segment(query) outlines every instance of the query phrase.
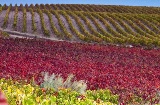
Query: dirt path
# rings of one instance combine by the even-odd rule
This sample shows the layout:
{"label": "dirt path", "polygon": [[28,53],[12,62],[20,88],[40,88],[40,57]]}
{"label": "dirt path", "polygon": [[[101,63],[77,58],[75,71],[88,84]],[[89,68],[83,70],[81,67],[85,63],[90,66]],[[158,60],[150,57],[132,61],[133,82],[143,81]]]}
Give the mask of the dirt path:
{"label": "dirt path", "polygon": [[17,27],[17,31],[22,32],[23,24],[23,12],[19,11],[18,14]]}
{"label": "dirt path", "polygon": [[4,20],[4,18],[6,14],[6,10],[3,10],[0,14],[0,27],[2,27]]}
{"label": "dirt path", "polygon": [[29,33],[33,33],[32,28],[32,16],[30,12],[28,12],[26,13],[27,17],[27,32]]}
{"label": "dirt path", "polygon": [[39,14],[35,12],[35,16],[34,19],[35,17],[35,22],[37,29],[36,34],[39,36],[43,36],[43,34],[41,26],[40,18]]}
{"label": "dirt path", "polygon": [[12,30],[13,30],[14,15],[16,13],[14,11],[10,11],[8,21],[7,29]]}

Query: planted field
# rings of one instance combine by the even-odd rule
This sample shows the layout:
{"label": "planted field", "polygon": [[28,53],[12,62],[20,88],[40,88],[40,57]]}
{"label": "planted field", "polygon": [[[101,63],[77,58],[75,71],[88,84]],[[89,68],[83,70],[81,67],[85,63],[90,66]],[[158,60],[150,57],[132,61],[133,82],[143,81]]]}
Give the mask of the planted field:
{"label": "planted field", "polygon": [[28,39],[0,39],[0,73],[1,71],[0,77],[8,78],[12,78],[16,80],[30,80],[34,77],[35,81],[40,84],[41,80],[41,72],[47,72],[51,73],[60,74],[65,78],[71,73],[75,75],[77,80],[85,80],[87,83],[87,89],[103,89],[107,88],[111,90],[114,94],[118,94],[120,97],[120,101],[124,100],[127,101],[131,100],[135,96],[141,97],[142,99],[147,100],[158,102],[158,93],[160,90],[160,63],[159,65],[160,59],[160,50],[145,50],[139,47],[135,48],[127,48],[112,46],[88,45],[89,44],[71,43],[65,42],[41,41],[33,39],[32,40]]}
{"label": "planted field", "polygon": [[159,7],[131,7],[119,6],[85,5],[45,5],[41,4],[41,5],[36,4],[35,6],[33,5],[28,6],[28,5],[22,6],[24,5],[16,6],[18,5],[12,6],[13,5],[7,6],[5,5],[0,7],[0,24],[3,29],[8,32],[14,35],[13,31],[17,31],[20,33],[26,33],[32,36],[41,37],[41,36],[49,38],[56,40],[63,40],[83,42],[98,43],[105,43],[116,44],[139,45],[153,47],[160,47],[160,27],[159,20],[160,16],[158,15],[159,11]]}
{"label": "planted field", "polygon": [[90,5],[52,4],[20,5],[20,6],[4,5],[0,5],[0,32],[0,88],[4,93],[7,98],[7,102],[12,105],[18,104],[21,105],[25,104],[34,105],[61,105],[65,103],[65,105],[70,105],[74,104],[79,105],[113,105],[117,104],[121,105],[130,104],[160,104],[160,19],[160,7],[140,7],[122,6]]}

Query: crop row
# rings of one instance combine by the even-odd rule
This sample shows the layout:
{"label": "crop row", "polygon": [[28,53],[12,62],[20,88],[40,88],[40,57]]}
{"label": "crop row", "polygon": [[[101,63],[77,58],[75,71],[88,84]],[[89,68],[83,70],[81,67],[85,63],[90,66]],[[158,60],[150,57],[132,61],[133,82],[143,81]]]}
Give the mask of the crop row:
{"label": "crop row", "polygon": [[7,27],[9,15],[11,8],[11,7],[10,5],[6,11],[6,14],[4,18],[3,27],[2,25],[3,28]]}
{"label": "crop row", "polygon": [[27,9],[23,8],[23,25],[22,32],[27,32],[27,17],[26,14],[27,16],[26,10]]}
{"label": "crop row", "polygon": [[47,29],[44,21],[43,13],[41,9],[37,9],[37,11],[39,14],[41,22],[41,25],[44,35],[49,36],[50,34],[49,30]]}
{"label": "crop row", "polygon": [[15,31],[16,29],[15,28],[17,27],[17,23],[18,15],[18,7],[16,5],[15,11],[14,18],[13,27]]}
{"label": "crop row", "polygon": [[[58,20],[58,25],[59,25],[62,32],[62,35],[65,35],[67,39],[71,39],[72,38],[72,34],[68,32],[65,26],[64,27],[64,23],[63,23],[61,18],[59,14],[55,11],[51,11],[52,14],[55,15],[55,16]],[[64,36],[63,38],[65,38]]]}
{"label": "crop row", "polygon": [[34,15],[35,17],[35,14],[33,10],[34,9],[29,8],[29,10],[32,16],[31,19],[32,17],[32,29],[34,33],[37,29],[35,22]]}

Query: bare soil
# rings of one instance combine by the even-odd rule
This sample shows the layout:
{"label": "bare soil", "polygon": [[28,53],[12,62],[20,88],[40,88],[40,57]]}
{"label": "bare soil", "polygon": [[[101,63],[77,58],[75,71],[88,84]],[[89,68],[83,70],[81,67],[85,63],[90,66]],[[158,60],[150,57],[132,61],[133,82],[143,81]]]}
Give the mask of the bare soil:
{"label": "bare soil", "polygon": [[87,32],[91,33],[88,27],[84,21],[79,17],[78,17],[80,20],[86,31],[89,31]]}
{"label": "bare soil", "polygon": [[17,27],[17,31],[22,32],[23,24],[23,12],[19,11],[18,14]]}
{"label": "bare soil", "polygon": [[60,17],[62,21],[64,24],[64,25],[68,32],[72,34],[72,38],[74,38],[71,40],[78,40],[76,41],[80,40],[76,37],[75,33],[72,32],[69,26],[69,24],[66,19],[63,15],[60,15]]}
{"label": "bare soil", "polygon": [[106,27],[105,26],[102,22],[97,19],[96,19],[98,23],[102,28],[103,30],[107,31]]}
{"label": "bare soil", "polygon": [[29,33],[33,33],[32,26],[32,16],[30,12],[25,13],[27,14],[27,32]]}
{"label": "bare soil", "polygon": [[61,32],[60,27],[58,23],[58,21],[55,15],[52,14],[52,18],[55,26],[59,32]]}
{"label": "bare soil", "polygon": [[12,10],[9,14],[8,22],[7,29],[12,30],[13,30],[14,15],[16,13],[13,11]]}
{"label": "bare soil", "polygon": [[34,19],[35,17],[35,22],[37,29],[36,34],[40,36],[43,36],[43,31],[42,30],[40,18],[39,14],[35,12],[35,14]]}
{"label": "bare soil", "polygon": [[64,26],[69,33],[73,34],[70,29],[68,23],[65,18],[61,15],[60,14],[60,18]]}
{"label": "bare soil", "polygon": [[4,18],[6,14],[6,10],[3,10],[0,14],[0,26],[1,28],[4,22]]}
{"label": "bare soil", "polygon": [[93,22],[93,21],[86,17],[87,19],[90,23],[94,30],[97,31],[97,29],[94,23]]}
{"label": "bare soil", "polygon": [[79,24],[70,16],[69,16],[75,29],[81,33],[81,32],[77,24]]}
{"label": "bare soil", "polygon": [[135,29],[131,26],[130,27],[129,23],[127,23],[124,19],[124,23],[135,33],[137,33]]}
{"label": "bare soil", "polygon": [[51,28],[51,25],[48,17],[44,12],[43,14],[44,20],[47,30],[49,30],[50,34],[50,36],[54,36],[53,35]]}

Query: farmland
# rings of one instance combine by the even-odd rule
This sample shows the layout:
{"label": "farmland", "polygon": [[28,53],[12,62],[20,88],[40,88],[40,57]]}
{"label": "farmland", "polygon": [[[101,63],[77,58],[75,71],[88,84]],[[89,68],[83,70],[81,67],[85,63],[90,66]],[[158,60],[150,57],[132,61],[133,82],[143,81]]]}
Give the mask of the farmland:
{"label": "farmland", "polygon": [[[82,5],[74,4],[75,5],[56,4],[26,5],[17,6],[7,5],[0,6],[0,24],[1,30],[10,34],[10,37],[0,37],[0,78],[11,79],[15,81],[19,81],[23,80],[27,83],[30,83],[33,79],[37,86],[42,83],[43,78],[41,74],[44,72],[48,72],[50,74],[58,74],[65,78],[70,74],[75,75],[75,80],[85,80],[88,90],[110,89],[111,93],[119,96],[108,101],[115,104],[127,104],[132,103],[137,105],[136,101],[140,104],[149,103],[155,104],[160,102],[160,62],[160,14],[159,7],[141,7],[119,6],[93,5]],[[13,35],[21,36],[24,38],[15,38]],[[11,85],[12,81],[7,83]],[[97,99],[95,99],[98,104]]]}
{"label": "farmland", "polygon": [[139,7],[103,6],[98,6],[97,10],[96,8],[89,8],[94,6],[90,5],[78,5],[79,8],[75,8],[77,5],[42,5],[44,4],[38,5],[39,4],[27,6],[27,3],[24,7],[23,5],[17,6],[18,5],[12,6],[13,5],[8,6],[4,5],[5,6],[0,6],[0,26],[4,29],[10,32],[15,31],[19,31],[17,32],[31,34],[31,36],[42,37],[48,37],[57,40],[64,40],[80,42],[98,43],[102,43],[107,44],[105,43],[116,44],[121,44],[149,46],[160,46],[160,34],[159,13],[158,8],[154,7]]}

